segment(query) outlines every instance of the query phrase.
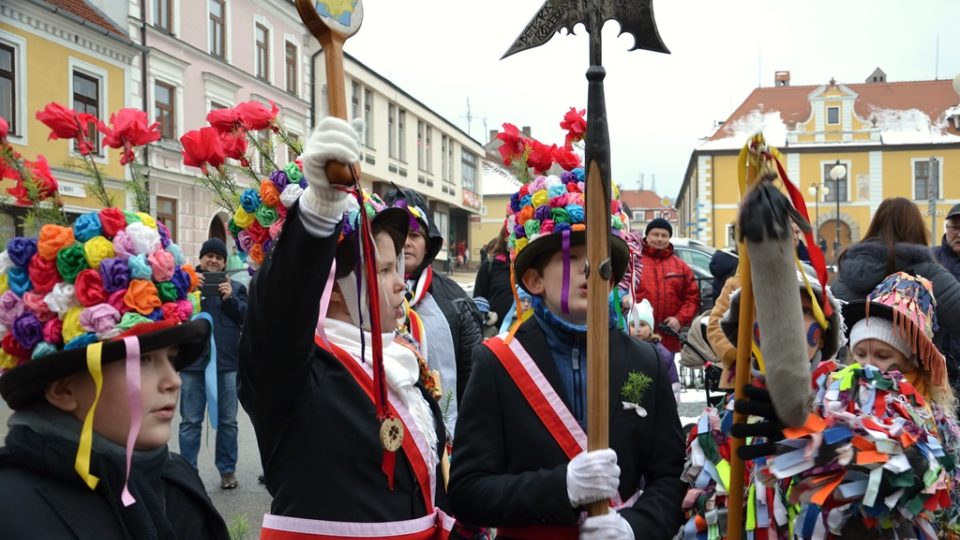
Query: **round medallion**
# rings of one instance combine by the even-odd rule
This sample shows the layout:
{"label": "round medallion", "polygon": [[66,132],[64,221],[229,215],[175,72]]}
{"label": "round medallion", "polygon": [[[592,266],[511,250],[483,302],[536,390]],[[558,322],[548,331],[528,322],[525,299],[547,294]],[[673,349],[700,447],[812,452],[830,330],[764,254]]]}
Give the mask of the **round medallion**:
{"label": "round medallion", "polygon": [[381,423],[380,432],[380,438],[382,446],[388,451],[393,452],[397,451],[402,445],[404,434],[404,428],[400,420],[391,417],[386,419]]}

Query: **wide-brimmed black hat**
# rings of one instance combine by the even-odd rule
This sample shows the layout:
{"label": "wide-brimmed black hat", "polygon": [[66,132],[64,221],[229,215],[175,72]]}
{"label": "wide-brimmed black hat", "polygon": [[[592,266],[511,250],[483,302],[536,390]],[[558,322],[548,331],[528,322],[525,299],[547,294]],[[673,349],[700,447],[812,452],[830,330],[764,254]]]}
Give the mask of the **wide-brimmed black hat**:
{"label": "wide-brimmed black hat", "polygon": [[[5,373],[0,379],[0,394],[11,408],[15,410],[32,404],[41,399],[47,385],[66,376],[87,371],[86,347],[62,351],[31,360]],[[171,360],[177,372],[195,362],[206,353],[209,346],[211,327],[207,320],[199,319],[179,324],[147,323],[133,327],[128,334],[138,336],[142,354],[179,344],[177,356]],[[105,364],[126,358],[123,335],[103,343],[101,363]]]}
{"label": "wide-brimmed black hat", "polygon": [[[364,191],[364,206],[374,233],[381,231],[387,232],[393,240],[396,254],[399,255],[406,240],[409,224],[409,216],[406,210],[386,206],[376,194],[371,194]],[[353,207],[345,213],[336,255],[336,272],[335,277],[339,279],[344,277],[354,270],[360,259],[358,249],[359,242],[358,235],[360,228],[360,207]]]}

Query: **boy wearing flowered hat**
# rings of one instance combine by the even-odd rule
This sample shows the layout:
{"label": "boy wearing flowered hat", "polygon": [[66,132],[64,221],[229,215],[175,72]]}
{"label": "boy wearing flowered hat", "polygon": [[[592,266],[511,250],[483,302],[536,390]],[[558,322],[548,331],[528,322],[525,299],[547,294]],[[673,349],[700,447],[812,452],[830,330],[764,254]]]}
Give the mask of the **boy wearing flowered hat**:
{"label": "boy wearing flowered hat", "polygon": [[[273,497],[270,512],[263,520],[264,538],[385,538],[400,531],[442,538],[453,524],[440,509],[446,501],[440,461],[446,437],[438,404],[425,388],[424,365],[413,346],[396,336],[397,320],[403,316],[402,246],[410,222],[405,210],[387,207],[375,196],[361,195],[362,203],[350,205],[353,195],[332,186],[325,171],[328,162],[356,163],[359,158],[359,136],[349,123],[332,117],[323,119],[306,144],[302,159],[304,177],[309,185],[289,209],[282,230],[252,283],[240,350],[240,399],[256,431],[267,488]],[[375,254],[360,248],[362,215],[369,217]],[[368,304],[368,270],[376,273],[380,295],[373,306]],[[381,334],[372,335],[374,308],[378,306]],[[382,363],[375,358],[376,338],[381,341]]]}
{"label": "boy wearing flowered hat", "polygon": [[0,520],[3,537],[15,540],[45,538],[120,539],[229,538],[226,526],[207,496],[196,472],[179,456],[166,450],[180,386],[178,370],[200,357],[209,345],[210,323],[191,319],[198,310],[197,277],[164,226],[145,214],[133,214],[110,208],[81,216],[72,227],[44,224],[37,239],[13,238],[0,256],[0,394],[14,411],[0,459]]}
{"label": "boy wearing flowered hat", "polygon": [[[685,489],[679,478],[682,467],[682,433],[669,379],[654,349],[616,329],[616,316],[610,316],[609,340],[610,398],[610,448],[586,452],[586,320],[589,307],[586,298],[584,196],[582,168],[558,177],[539,177],[512,196],[507,224],[515,282],[533,296],[533,314],[508,334],[489,339],[474,354],[474,368],[460,409],[450,486],[451,504],[458,519],[470,525],[497,527],[499,538],[666,538],[680,525],[679,507]],[[613,273],[611,287],[622,279],[629,250],[621,237],[623,222],[615,199],[610,239]],[[609,514],[580,519],[586,504],[608,500],[613,508]]]}

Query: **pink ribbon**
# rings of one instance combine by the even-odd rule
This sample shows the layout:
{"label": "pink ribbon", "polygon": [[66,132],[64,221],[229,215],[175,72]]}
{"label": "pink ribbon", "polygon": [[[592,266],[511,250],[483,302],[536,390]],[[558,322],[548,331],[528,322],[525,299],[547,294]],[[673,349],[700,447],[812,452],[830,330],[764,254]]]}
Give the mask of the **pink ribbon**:
{"label": "pink ribbon", "polygon": [[570,274],[570,229],[565,229],[562,233],[563,267],[563,279],[561,295],[561,309],[564,314],[569,314],[569,308],[568,304],[569,296]]}
{"label": "pink ribbon", "polygon": [[128,487],[134,446],[141,427],[142,417],[141,381],[140,374],[140,345],[137,336],[123,338],[126,352],[125,365],[125,370],[128,398],[128,404],[130,420],[130,428],[128,434],[125,453],[126,457],[126,475],[121,498],[125,507],[137,502],[129,491]]}

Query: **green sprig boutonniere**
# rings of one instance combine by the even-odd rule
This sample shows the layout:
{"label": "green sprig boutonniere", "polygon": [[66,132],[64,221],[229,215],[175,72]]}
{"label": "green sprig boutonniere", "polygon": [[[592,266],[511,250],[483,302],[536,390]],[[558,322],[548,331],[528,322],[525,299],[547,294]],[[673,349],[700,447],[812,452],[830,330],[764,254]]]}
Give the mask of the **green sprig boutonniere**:
{"label": "green sprig boutonniere", "polygon": [[645,374],[637,372],[630,372],[621,389],[621,396],[624,400],[622,403],[624,410],[634,409],[639,417],[645,417],[648,413],[640,404],[647,389],[652,381],[650,377]]}

